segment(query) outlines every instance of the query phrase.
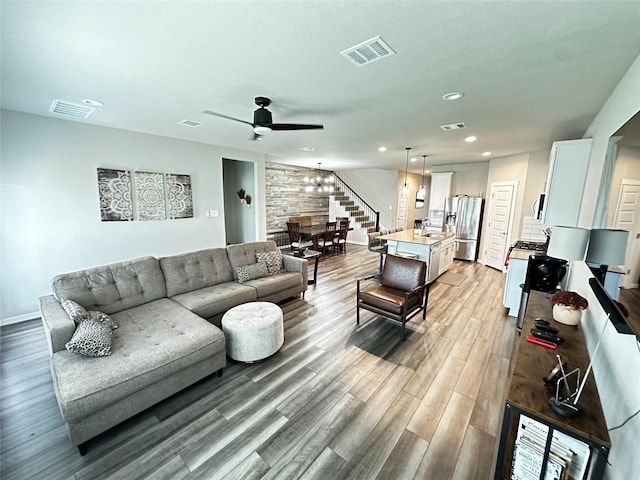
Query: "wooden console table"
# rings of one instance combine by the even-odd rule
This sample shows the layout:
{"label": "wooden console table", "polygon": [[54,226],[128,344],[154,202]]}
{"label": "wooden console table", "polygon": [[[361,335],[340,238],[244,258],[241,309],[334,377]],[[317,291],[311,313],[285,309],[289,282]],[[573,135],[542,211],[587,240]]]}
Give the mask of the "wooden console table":
{"label": "wooden console table", "polygon": [[[583,377],[589,362],[589,358],[581,326],[569,326],[553,321],[550,295],[532,291],[530,295],[522,332],[518,347],[511,382],[506,401],[494,479],[510,479],[512,462],[520,415],[524,415],[550,428],[545,447],[540,480],[545,478],[545,466],[548,460],[553,431],[558,431],[587,444],[590,450],[587,470],[583,477],[575,480],[598,480],[602,478],[611,444],[595,381],[591,371],[579,401],[583,407],[582,411],[572,417],[564,417],[554,412],[549,404],[549,399],[555,395],[555,388],[546,387],[543,379],[558,362],[555,355],[560,355],[563,361],[568,362],[568,370],[579,368]],[[558,335],[566,340],[554,350],[526,341],[530,331],[535,325],[535,318],[543,318],[549,321],[551,325],[559,330]]]}

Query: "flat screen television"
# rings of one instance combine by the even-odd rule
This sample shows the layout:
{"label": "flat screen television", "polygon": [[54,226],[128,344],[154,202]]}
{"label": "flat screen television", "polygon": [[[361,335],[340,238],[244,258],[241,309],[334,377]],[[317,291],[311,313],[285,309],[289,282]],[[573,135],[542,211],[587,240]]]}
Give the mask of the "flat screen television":
{"label": "flat screen television", "polygon": [[589,284],[591,288],[603,309],[609,316],[609,320],[613,325],[618,333],[635,335],[633,331],[627,323],[623,314],[620,309],[607,293],[600,282],[595,278],[589,278]]}

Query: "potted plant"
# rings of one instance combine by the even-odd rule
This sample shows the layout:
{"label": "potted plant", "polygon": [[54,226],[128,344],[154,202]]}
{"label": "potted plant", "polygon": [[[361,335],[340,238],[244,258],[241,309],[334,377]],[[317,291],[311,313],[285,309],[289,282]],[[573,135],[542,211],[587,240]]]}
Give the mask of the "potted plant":
{"label": "potted plant", "polygon": [[553,308],[553,316],[554,320],[567,325],[578,325],[582,311],[588,307],[588,301],[577,293],[572,291],[559,290],[551,296],[551,300],[554,305]]}

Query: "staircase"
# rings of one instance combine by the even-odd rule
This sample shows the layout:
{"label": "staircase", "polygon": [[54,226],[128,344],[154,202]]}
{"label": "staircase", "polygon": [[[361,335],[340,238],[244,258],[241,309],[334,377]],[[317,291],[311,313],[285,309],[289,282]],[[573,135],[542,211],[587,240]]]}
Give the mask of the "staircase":
{"label": "staircase", "polygon": [[335,182],[333,195],[333,203],[336,207],[336,211],[344,212],[350,219],[354,225],[354,230],[350,232],[348,238],[351,242],[366,245],[368,242],[368,234],[380,229],[380,212],[376,210],[372,207],[338,176],[334,174]]}
{"label": "staircase", "polygon": [[373,219],[359,206],[356,203],[346,192],[339,188],[334,188],[334,199],[347,213],[350,219],[360,224],[361,228],[366,229],[367,233],[370,233],[376,231],[376,222],[374,217]]}

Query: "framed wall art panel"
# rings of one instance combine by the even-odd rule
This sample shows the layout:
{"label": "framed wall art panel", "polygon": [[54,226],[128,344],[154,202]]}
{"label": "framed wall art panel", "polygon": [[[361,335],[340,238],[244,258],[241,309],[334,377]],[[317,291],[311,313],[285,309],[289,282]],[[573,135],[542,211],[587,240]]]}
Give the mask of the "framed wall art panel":
{"label": "framed wall art panel", "polygon": [[101,221],[133,221],[133,208],[132,193],[131,172],[127,170],[122,170],[99,168],[97,170],[99,197]]}

